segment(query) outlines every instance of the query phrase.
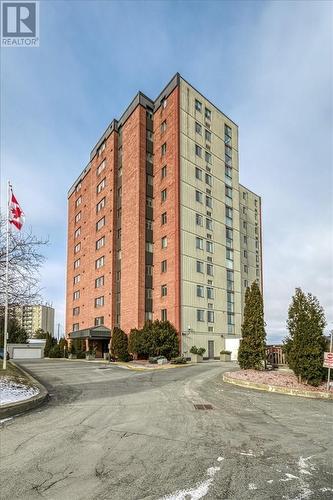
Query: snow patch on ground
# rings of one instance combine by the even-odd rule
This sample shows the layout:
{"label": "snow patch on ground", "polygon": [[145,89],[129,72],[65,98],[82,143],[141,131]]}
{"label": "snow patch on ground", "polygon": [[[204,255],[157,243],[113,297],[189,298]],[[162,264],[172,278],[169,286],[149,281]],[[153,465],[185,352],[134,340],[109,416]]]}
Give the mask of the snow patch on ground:
{"label": "snow patch on ground", "polygon": [[206,480],[199,483],[193,488],[185,490],[180,490],[170,495],[164,496],[161,500],[198,500],[206,496],[213,481],[214,476],[220,469],[220,467],[211,467],[207,469],[206,474],[209,478]]}
{"label": "snow patch on ground", "polygon": [[248,489],[251,490],[256,490],[257,488],[257,487],[254,483],[250,483],[248,486]]}
{"label": "snow patch on ground", "polygon": [[39,389],[35,387],[27,385],[18,381],[15,381],[8,377],[2,377],[0,380],[0,406],[7,404],[25,400],[31,398],[39,393]]}

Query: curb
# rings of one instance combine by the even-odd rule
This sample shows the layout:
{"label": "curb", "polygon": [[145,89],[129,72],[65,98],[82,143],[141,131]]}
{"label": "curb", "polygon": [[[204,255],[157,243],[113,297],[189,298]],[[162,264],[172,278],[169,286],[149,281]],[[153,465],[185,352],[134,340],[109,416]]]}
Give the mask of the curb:
{"label": "curb", "polygon": [[40,392],[36,395],[28,399],[22,401],[18,401],[13,403],[9,403],[0,407],[0,419],[2,419],[22,414],[39,406],[47,399],[49,394],[46,388],[37,380],[29,373],[15,363],[11,359],[10,363],[16,367],[34,386],[38,387]]}
{"label": "curb", "polygon": [[223,381],[237,386],[258,390],[282,394],[290,396],[305,397],[305,398],[320,399],[333,400],[333,393],[323,392],[316,392],[308,391],[300,389],[275,386],[266,384],[256,383],[244,380],[236,379],[225,374],[223,374]]}
{"label": "curb", "polygon": [[189,363],[176,365],[171,365],[165,366],[167,365],[162,365],[160,368],[156,367],[150,367],[152,368],[146,367],[137,367],[126,364],[128,363],[117,362],[113,362],[109,364],[113,365],[118,366],[129,370],[141,372],[145,371],[149,372],[154,371],[158,371],[171,369],[178,368],[183,368],[194,365],[193,363]]}

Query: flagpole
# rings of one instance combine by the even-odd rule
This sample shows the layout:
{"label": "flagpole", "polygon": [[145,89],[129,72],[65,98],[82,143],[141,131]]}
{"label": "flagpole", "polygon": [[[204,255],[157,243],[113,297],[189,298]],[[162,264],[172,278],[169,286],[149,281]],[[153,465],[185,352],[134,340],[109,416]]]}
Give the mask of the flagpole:
{"label": "flagpole", "polygon": [[8,181],[7,190],[7,209],[6,232],[6,256],[5,279],[5,304],[4,327],[4,341],[3,364],[3,370],[7,369],[6,368],[7,362],[7,347],[8,313],[8,282],[9,260],[9,210],[10,188],[10,181]]}

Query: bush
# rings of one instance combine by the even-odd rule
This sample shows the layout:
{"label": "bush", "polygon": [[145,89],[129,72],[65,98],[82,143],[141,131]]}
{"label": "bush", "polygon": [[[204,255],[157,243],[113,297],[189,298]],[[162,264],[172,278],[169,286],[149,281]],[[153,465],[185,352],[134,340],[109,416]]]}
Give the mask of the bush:
{"label": "bush", "polygon": [[124,361],[126,362],[130,360],[128,349],[128,338],[126,334],[118,327],[114,327],[112,332],[111,345],[111,355],[118,359],[120,361]]}
{"label": "bush", "polygon": [[187,360],[182,356],[178,357],[177,357],[173,359],[170,360],[171,364],[186,364],[187,362]]}
{"label": "bush", "polygon": [[231,355],[233,353],[231,351],[225,350],[221,350],[220,353],[221,354]]}
{"label": "bush", "polygon": [[190,353],[201,356],[203,356],[203,355],[206,351],[206,349],[202,347],[198,348],[196,346],[192,346],[190,350]]}
{"label": "bush", "polygon": [[51,350],[57,343],[56,339],[53,337],[52,337],[50,333],[46,333],[46,340],[44,350],[44,356],[48,358]]}
{"label": "bush", "polygon": [[60,347],[57,343],[56,345],[52,346],[49,352],[49,357],[52,358],[61,358],[63,354],[61,351]]}
{"label": "bush", "polygon": [[85,359],[86,357],[86,353],[84,351],[80,351],[78,352],[77,353],[77,359]]}
{"label": "bush", "polygon": [[161,356],[169,359],[178,355],[179,353],[179,341],[177,331],[169,321],[163,321],[155,320],[154,322],[145,324],[142,330],[131,329],[129,340],[129,351],[132,353],[145,358]]}

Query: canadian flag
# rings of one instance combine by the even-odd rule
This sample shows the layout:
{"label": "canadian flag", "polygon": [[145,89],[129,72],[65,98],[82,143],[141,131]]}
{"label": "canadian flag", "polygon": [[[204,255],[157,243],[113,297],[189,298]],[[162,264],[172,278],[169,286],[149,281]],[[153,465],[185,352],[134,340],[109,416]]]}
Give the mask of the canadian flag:
{"label": "canadian flag", "polygon": [[9,222],[15,226],[20,231],[22,227],[25,219],[24,213],[21,208],[16,198],[13,193],[12,189],[10,189],[9,213]]}

